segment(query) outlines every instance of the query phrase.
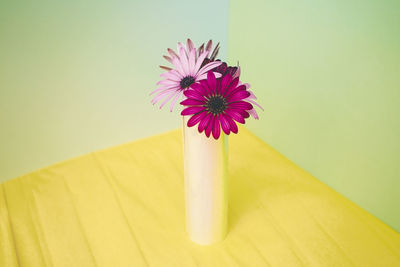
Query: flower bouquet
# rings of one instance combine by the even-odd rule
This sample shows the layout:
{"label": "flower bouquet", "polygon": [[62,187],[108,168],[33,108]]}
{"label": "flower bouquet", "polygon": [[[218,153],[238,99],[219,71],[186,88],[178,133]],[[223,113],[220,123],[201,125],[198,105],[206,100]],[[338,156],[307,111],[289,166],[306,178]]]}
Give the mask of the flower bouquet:
{"label": "flower bouquet", "polygon": [[240,66],[230,66],[216,58],[219,51],[219,42],[213,49],[211,40],[197,48],[189,38],[185,45],[178,42],[177,53],[168,47],[168,55],[164,55],[165,59],[172,64],[172,67],[159,66],[167,72],[161,74],[162,80],[156,84],[161,86],[149,94],[155,94],[152,100],[153,105],[161,101],[160,109],[169,101],[171,113],[178,99],[183,98],[180,104],[184,107],[181,113],[183,120],[184,181],[185,191],[186,228],[191,240],[199,244],[206,245],[221,241],[226,237],[228,225],[227,218],[228,203],[227,184],[227,153],[228,141],[227,137],[231,132],[237,135],[238,131],[237,123],[244,124],[246,118],[252,117],[258,119],[258,115],[254,107],[262,108],[256,101],[256,97],[253,92],[249,90],[250,84],[240,82]]}

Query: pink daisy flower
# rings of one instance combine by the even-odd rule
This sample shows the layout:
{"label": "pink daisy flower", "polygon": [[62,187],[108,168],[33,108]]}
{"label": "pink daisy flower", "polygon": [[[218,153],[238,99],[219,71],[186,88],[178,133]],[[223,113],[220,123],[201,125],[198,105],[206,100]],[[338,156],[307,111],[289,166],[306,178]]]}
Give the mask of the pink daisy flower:
{"label": "pink daisy flower", "polygon": [[251,115],[247,112],[253,108],[252,104],[243,100],[250,96],[250,92],[247,91],[245,85],[239,85],[239,77],[234,78],[229,73],[217,80],[215,75],[211,70],[207,74],[207,80],[202,80],[198,83],[192,84],[190,88],[184,91],[184,95],[188,98],[179,103],[187,107],[181,113],[181,115],[192,115],[187,124],[188,127],[192,127],[198,124],[198,130],[200,133],[204,131],[208,138],[212,132],[214,139],[218,139],[221,133],[221,127],[225,134],[229,135],[231,131],[236,134],[238,131],[237,122],[244,124],[246,119]]}
{"label": "pink daisy flower", "polygon": [[[227,74],[232,75],[233,78],[239,78],[240,76],[241,71],[240,66],[234,67],[227,66],[225,62],[220,65],[211,71],[213,71],[219,73],[223,76]],[[248,98],[244,99],[245,101],[249,102],[264,111],[264,110],[261,105],[260,105],[256,102],[257,98],[253,92],[247,89],[249,89],[251,84],[245,83],[246,88],[250,95]],[[249,110],[248,113],[255,119],[259,119],[258,113],[257,112],[253,106],[253,109]],[[243,85],[242,84],[239,80],[239,85]]]}
{"label": "pink daisy flower", "polygon": [[[161,109],[168,101],[172,99],[170,109],[171,113],[175,105],[175,104],[185,90],[189,89],[193,84],[207,77],[207,72],[223,63],[219,61],[212,61],[204,65],[203,62],[211,52],[212,42],[209,41],[204,51],[204,44],[197,51],[192,41],[188,38],[186,48],[182,43],[178,43],[178,53],[169,48],[168,50],[170,56],[163,56],[166,60],[173,64],[175,68],[171,68],[163,66],[159,66],[168,71],[160,75],[165,78],[158,82],[159,88],[150,93],[150,95],[157,93],[152,100],[153,105],[163,99],[163,101],[160,106]],[[218,50],[218,44],[211,56],[215,57]],[[221,74],[218,73],[215,75],[220,78]]]}

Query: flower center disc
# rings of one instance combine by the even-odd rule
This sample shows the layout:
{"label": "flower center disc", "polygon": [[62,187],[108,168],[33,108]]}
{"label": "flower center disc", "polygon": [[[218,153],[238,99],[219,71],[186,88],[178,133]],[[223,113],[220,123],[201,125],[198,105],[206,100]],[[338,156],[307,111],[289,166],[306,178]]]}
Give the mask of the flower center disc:
{"label": "flower center disc", "polygon": [[214,96],[210,98],[207,103],[206,106],[209,111],[214,114],[219,114],[223,112],[226,108],[226,102],[224,98],[220,96]]}
{"label": "flower center disc", "polygon": [[180,85],[181,89],[183,89],[187,88],[195,82],[195,81],[194,77],[191,76],[187,76],[185,77],[180,81]]}

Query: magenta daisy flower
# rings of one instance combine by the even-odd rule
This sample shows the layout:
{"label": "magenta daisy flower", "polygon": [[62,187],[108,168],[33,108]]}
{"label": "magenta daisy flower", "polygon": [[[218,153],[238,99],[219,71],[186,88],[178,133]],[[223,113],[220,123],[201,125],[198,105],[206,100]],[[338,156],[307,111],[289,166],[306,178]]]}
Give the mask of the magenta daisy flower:
{"label": "magenta daisy flower", "polygon": [[[176,102],[185,90],[191,87],[195,83],[206,78],[207,72],[219,66],[223,62],[215,61],[209,62],[203,66],[203,62],[207,57],[211,51],[212,42],[208,43],[205,50],[202,45],[197,52],[192,41],[188,38],[187,43],[185,48],[183,44],[178,43],[178,53],[169,48],[168,50],[170,56],[164,56],[165,59],[172,63],[175,68],[172,68],[161,66],[162,68],[167,70],[167,72],[160,75],[165,78],[158,82],[159,88],[150,93],[150,95],[157,93],[152,100],[153,105],[163,99],[163,101],[160,106],[161,109],[168,101],[172,99],[170,109],[171,113]],[[220,78],[221,74],[218,73],[215,75]],[[214,51],[212,55],[216,52]]]}
{"label": "magenta daisy flower", "polygon": [[181,115],[192,115],[187,124],[188,127],[192,127],[198,124],[198,130],[200,133],[204,131],[208,138],[212,132],[214,139],[218,139],[221,133],[221,127],[225,134],[229,135],[231,131],[236,134],[238,131],[237,122],[244,124],[246,118],[250,117],[248,110],[253,109],[253,105],[243,100],[249,97],[250,93],[246,89],[246,85],[239,85],[239,77],[234,78],[228,74],[217,80],[215,75],[211,70],[207,74],[207,80],[202,80],[198,83],[192,84],[190,88],[184,91],[184,95],[188,98],[180,103],[186,107],[181,113]]}
{"label": "magenta daisy flower", "polygon": [[[233,78],[240,77],[240,75],[241,71],[240,66],[234,67],[228,66],[225,62],[220,65],[211,71],[218,73],[219,73],[223,76],[227,74],[232,75]],[[239,85],[245,85],[247,90],[250,94],[250,96],[244,100],[260,108],[263,112],[264,110],[261,105],[260,105],[256,102],[257,98],[253,92],[247,89],[249,89],[251,84],[245,83],[244,84],[239,81]],[[259,117],[257,112],[254,107],[253,109],[249,110],[248,112],[253,118],[258,119],[259,119]]]}

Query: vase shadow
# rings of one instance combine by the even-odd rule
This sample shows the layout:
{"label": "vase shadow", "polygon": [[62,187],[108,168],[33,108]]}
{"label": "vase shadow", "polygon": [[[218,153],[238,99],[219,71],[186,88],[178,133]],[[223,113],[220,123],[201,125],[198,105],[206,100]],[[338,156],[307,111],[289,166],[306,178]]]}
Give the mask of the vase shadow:
{"label": "vase shadow", "polygon": [[[239,221],[244,218],[247,214],[252,212],[259,208],[260,201],[260,197],[267,189],[268,181],[267,183],[268,176],[252,173],[251,170],[242,170],[239,172],[229,172],[228,193],[228,231],[232,231],[236,226]],[[244,176],[243,173],[248,174]]]}

